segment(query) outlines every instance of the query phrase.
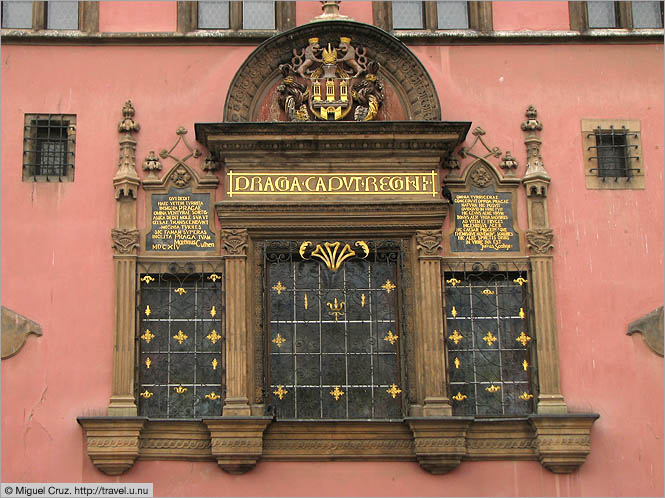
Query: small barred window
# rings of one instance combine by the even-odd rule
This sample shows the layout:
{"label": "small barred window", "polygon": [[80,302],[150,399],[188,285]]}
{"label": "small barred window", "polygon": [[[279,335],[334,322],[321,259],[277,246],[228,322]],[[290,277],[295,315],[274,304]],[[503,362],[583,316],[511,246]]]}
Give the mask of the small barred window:
{"label": "small barred window", "polygon": [[449,389],[454,415],[481,416],[498,416],[523,415],[533,412],[535,391],[533,384],[534,378],[535,339],[529,328],[529,313],[528,276],[527,268],[513,264],[503,263],[489,264],[460,262],[444,265],[447,360],[447,369],[449,376]]}
{"label": "small barred window", "polygon": [[74,181],[74,166],[76,119],[76,115],[48,114],[26,114],[24,124],[24,144],[23,181]]}
{"label": "small barred window", "polygon": [[160,268],[152,268],[148,265],[140,265],[139,281],[140,287],[138,308],[139,320],[138,395],[139,415],[155,418],[196,418],[221,415],[224,396],[224,356],[223,305],[224,301],[223,274],[219,268],[206,268],[205,274],[197,272],[192,264],[181,265],[174,263],[169,265],[167,272],[159,272]]}
{"label": "small barred window", "polygon": [[[596,149],[596,155],[590,158],[596,160],[597,166],[589,171],[597,173],[603,180],[610,177],[617,179],[621,177],[625,177],[629,179],[635,172],[639,172],[639,168],[635,168],[631,167],[631,160],[639,158],[630,152],[638,146],[629,144],[627,139],[630,133],[625,127],[617,129],[610,125],[610,129],[602,129],[599,126],[594,132],[596,145],[591,147]],[[634,132],[633,136],[637,136]]]}

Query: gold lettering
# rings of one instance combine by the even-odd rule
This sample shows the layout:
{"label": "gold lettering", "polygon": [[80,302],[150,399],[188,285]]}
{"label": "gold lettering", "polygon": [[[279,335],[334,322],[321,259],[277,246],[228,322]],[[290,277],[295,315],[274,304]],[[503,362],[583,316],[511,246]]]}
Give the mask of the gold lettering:
{"label": "gold lettering", "polygon": [[326,191],[326,187],[322,177],[319,177],[317,181],[316,187],[315,191],[321,191],[325,192]]}
{"label": "gold lettering", "polygon": [[[328,181],[328,191],[331,192],[337,191],[342,189],[344,185],[344,184],[341,178],[337,176],[333,177],[330,177]],[[337,181],[337,187],[333,186],[333,181]]]}
{"label": "gold lettering", "polygon": [[391,190],[398,192],[403,190],[404,186],[404,182],[403,178],[398,176],[395,176],[390,178],[389,185]]}
{"label": "gold lettering", "polygon": [[[257,176],[253,176],[251,179],[251,183],[250,190],[251,192],[255,192],[257,191],[261,192],[263,191],[262,184],[262,180],[261,178]],[[258,185],[258,189],[257,187],[256,185]]]}
{"label": "gold lettering", "polygon": [[388,191],[389,189],[389,178],[391,177],[381,177],[379,182],[381,191]]}
{"label": "gold lettering", "polygon": [[264,184],[264,188],[263,186],[265,192],[274,192],[275,190],[273,186],[273,182],[271,177],[269,175],[265,180]]}
{"label": "gold lettering", "polygon": [[290,191],[294,192],[295,190],[302,192],[302,188],[301,187],[300,182],[297,176],[295,178],[294,176],[293,182],[291,185]]}
{"label": "gold lettering", "polygon": [[370,191],[370,184],[372,184],[374,189],[373,191],[377,191],[376,178],[372,176],[368,176],[365,180],[365,191],[368,192]]}
{"label": "gold lettering", "polygon": [[315,178],[316,177],[311,176],[309,177],[307,177],[305,181],[305,186],[308,191],[312,192],[313,190],[309,183],[309,182]]}
{"label": "gold lettering", "polygon": [[281,192],[285,192],[290,190],[289,186],[290,187],[288,179],[284,176],[281,176],[276,178],[275,182],[275,186],[276,190]]}

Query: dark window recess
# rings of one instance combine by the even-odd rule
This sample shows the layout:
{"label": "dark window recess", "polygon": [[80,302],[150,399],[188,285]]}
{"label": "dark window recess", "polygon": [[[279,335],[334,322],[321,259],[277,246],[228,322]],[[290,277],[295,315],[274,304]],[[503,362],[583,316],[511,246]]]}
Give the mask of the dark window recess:
{"label": "dark window recess", "polygon": [[504,416],[525,415],[533,412],[535,392],[535,337],[529,330],[529,319],[528,268],[509,263],[493,264],[462,262],[444,264],[447,361],[449,389],[454,415],[481,416]]}
{"label": "dark window recess", "polygon": [[24,135],[24,172],[23,177],[24,181],[36,180],[55,181],[73,181],[75,141],[75,117],[71,116],[51,114],[41,114],[39,115],[26,115]]}
{"label": "dark window recess", "polygon": [[[402,417],[405,385],[400,366],[404,337],[399,318],[401,287],[399,283],[400,247],[396,242],[366,242],[367,253],[356,241],[315,242],[300,251],[301,243],[268,241],[264,247],[266,314],[267,382],[266,403],[270,412],[280,419],[392,419]],[[334,270],[335,262],[351,251],[355,253]]]}
{"label": "dark window recess", "polygon": [[180,265],[172,262],[166,273],[152,270],[149,265],[140,265],[138,312],[139,317],[137,370],[139,415],[155,418],[196,418],[221,415],[224,396],[224,335],[223,327],[224,279],[220,268],[208,268],[205,273],[198,273],[192,264]]}
{"label": "dark window recess", "polygon": [[615,182],[619,177],[630,179],[634,172],[640,172],[639,168],[631,168],[631,159],[636,159],[639,157],[631,155],[631,149],[637,148],[637,145],[630,145],[628,142],[628,136],[638,136],[634,133],[631,133],[624,127],[618,130],[611,126],[609,130],[604,130],[599,127],[594,132],[596,141],[596,145],[589,148],[591,149],[596,148],[596,155],[588,159],[597,161],[597,167],[589,169],[589,171],[596,174],[604,180],[609,177],[615,178]]}

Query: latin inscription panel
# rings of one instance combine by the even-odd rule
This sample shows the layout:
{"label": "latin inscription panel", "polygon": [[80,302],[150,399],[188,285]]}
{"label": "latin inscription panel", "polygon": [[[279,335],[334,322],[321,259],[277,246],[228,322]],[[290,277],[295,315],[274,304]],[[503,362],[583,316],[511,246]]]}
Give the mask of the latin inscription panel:
{"label": "latin inscription panel", "polygon": [[216,247],[215,233],[210,230],[210,194],[204,193],[192,193],[192,189],[181,189],[171,188],[167,194],[152,194],[151,228],[146,237],[146,250],[153,251],[214,251]]}
{"label": "latin inscription panel", "polygon": [[455,230],[450,236],[450,248],[452,252],[509,252],[520,251],[519,234],[514,230],[512,202],[512,194],[508,192],[495,192],[492,186],[481,190],[471,187],[470,192],[459,192],[454,195],[455,225]]}

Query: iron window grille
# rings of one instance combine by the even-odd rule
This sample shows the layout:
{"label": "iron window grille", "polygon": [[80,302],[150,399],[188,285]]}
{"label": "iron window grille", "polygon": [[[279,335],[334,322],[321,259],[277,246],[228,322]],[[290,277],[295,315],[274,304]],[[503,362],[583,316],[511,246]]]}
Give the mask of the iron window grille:
{"label": "iron window grille", "polygon": [[530,298],[528,288],[529,279],[528,264],[506,263],[448,262],[443,267],[445,286],[445,306],[447,361],[449,388],[454,415],[477,416],[517,416],[534,412],[535,380],[535,337],[529,330]]}
{"label": "iron window grille", "polygon": [[589,157],[589,160],[595,160],[598,167],[589,169],[590,173],[594,173],[604,181],[609,177],[614,177],[616,182],[620,178],[625,178],[628,182],[635,173],[640,173],[640,168],[631,168],[631,159],[639,159],[639,157],[631,155],[631,149],[637,149],[637,145],[632,145],[628,143],[628,136],[638,137],[638,135],[627,130],[625,126],[618,130],[611,126],[604,131],[600,126],[593,133],[588,135],[587,138],[595,137],[596,142],[596,146],[589,146],[589,150],[595,149],[597,155]]}
{"label": "iron window grille", "polygon": [[221,415],[225,393],[224,328],[224,280],[221,266],[210,263],[200,265],[171,263],[164,268],[160,263],[139,264],[139,281],[137,314],[139,318],[137,365],[137,390],[139,414],[152,418],[198,418]]}
{"label": "iron window grille", "polygon": [[[392,241],[366,241],[367,257],[356,241],[314,242],[303,253],[301,241],[266,241],[263,248],[264,260],[264,276],[266,360],[266,403],[268,411],[280,419],[394,419],[403,417],[405,374],[400,366],[404,348],[404,332],[401,326],[400,244]],[[345,260],[335,271],[320,259],[307,255],[307,251],[316,248],[320,255],[326,252],[326,242],[331,249],[337,242],[337,256],[342,253],[347,245],[357,254]],[[331,260],[335,257],[330,250]]]}
{"label": "iron window grille", "polygon": [[24,138],[23,181],[74,181],[74,167],[76,120],[76,115],[50,114],[26,114],[24,124]]}

